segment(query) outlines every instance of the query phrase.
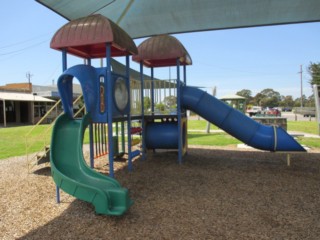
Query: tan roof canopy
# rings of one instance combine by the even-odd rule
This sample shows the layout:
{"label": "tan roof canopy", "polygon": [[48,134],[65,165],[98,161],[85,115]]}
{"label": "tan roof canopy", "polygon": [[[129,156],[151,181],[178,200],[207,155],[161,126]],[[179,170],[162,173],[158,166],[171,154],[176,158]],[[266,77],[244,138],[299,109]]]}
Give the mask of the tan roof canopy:
{"label": "tan roof canopy", "polygon": [[133,56],[133,61],[139,62],[143,62],[144,65],[148,67],[154,67],[173,66],[177,65],[177,58],[181,65],[191,65],[192,63],[191,57],[179,40],[172,36],[166,35],[160,35],[158,36],[152,37],[142,42],[138,47],[138,54]]}
{"label": "tan roof canopy", "polygon": [[98,14],[73,20],[66,24],[57,31],[51,40],[50,47],[57,50],[61,50],[66,49],[68,53],[85,58],[101,58],[106,56],[106,43],[111,43],[112,47],[111,56],[118,56],[129,55],[137,53],[137,49],[134,42],[128,34],[112,21],[105,17],[99,14]]}

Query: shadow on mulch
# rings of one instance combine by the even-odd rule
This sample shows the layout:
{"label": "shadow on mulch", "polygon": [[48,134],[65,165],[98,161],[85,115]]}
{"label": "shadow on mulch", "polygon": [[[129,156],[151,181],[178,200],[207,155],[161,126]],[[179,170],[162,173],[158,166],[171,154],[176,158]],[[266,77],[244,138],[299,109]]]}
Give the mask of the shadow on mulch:
{"label": "shadow on mulch", "polygon": [[44,167],[36,170],[32,172],[33,174],[45,176],[51,176],[51,167],[49,166],[45,167]]}
{"label": "shadow on mulch", "polygon": [[131,196],[135,203],[124,216],[115,217],[96,215],[91,204],[78,200],[74,200],[67,209],[58,217],[25,235],[21,239],[177,239],[317,239],[320,232],[319,218],[320,214],[320,190],[319,185],[320,153],[291,153],[291,166],[287,167],[286,154],[255,151],[243,151],[191,148],[182,165],[177,164],[177,153],[163,151],[154,154],[150,152],[146,161],[134,161],[134,171],[129,173],[125,167],[117,171],[116,177],[123,186],[129,189]]}

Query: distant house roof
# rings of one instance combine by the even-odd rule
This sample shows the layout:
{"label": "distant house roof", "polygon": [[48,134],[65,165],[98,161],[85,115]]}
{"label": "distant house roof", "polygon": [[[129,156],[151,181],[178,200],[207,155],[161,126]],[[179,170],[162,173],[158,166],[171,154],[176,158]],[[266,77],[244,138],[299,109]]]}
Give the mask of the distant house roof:
{"label": "distant house roof", "polygon": [[31,93],[32,91],[32,84],[30,83],[9,83],[3,86],[0,86],[0,91],[10,92],[14,92]]}
{"label": "distant house roof", "polygon": [[232,94],[228,95],[226,95],[220,98],[222,100],[236,100],[245,99],[247,98],[238,95]]}
{"label": "distant house roof", "polygon": [[3,92],[0,92],[0,100],[4,100],[19,101],[27,101],[34,102],[32,101],[41,102],[56,102],[53,100],[49,99],[39,96],[31,94],[23,93],[4,92]]}
{"label": "distant house roof", "polygon": [[[32,92],[36,93],[39,96],[47,97],[52,98],[58,98],[60,97],[58,89],[56,85],[46,86],[37,85],[33,85],[32,88]],[[82,90],[80,84],[73,84],[73,98],[82,94]]]}

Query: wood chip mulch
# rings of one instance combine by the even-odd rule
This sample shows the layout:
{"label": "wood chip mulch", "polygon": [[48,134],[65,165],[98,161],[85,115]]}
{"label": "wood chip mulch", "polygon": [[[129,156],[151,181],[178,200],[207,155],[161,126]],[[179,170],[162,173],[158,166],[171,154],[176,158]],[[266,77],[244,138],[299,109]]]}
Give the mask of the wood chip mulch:
{"label": "wood chip mulch", "polygon": [[[146,239],[319,239],[320,233],[320,151],[291,154],[291,166],[287,167],[286,153],[273,153],[251,150],[243,150],[227,147],[205,147],[191,146],[182,165],[177,164],[177,153],[173,151],[162,151],[155,153],[149,152],[145,162],[138,159],[134,162],[134,171],[129,173],[124,162],[117,163],[116,179],[125,187],[129,189],[134,204],[124,216],[115,217],[96,215],[91,204],[76,199],[62,192],[60,204],[56,204],[55,186],[50,175],[50,167],[41,168],[28,175],[26,157],[16,157],[0,161],[0,239]],[[98,171],[107,172],[106,159],[100,159],[96,164]]]}

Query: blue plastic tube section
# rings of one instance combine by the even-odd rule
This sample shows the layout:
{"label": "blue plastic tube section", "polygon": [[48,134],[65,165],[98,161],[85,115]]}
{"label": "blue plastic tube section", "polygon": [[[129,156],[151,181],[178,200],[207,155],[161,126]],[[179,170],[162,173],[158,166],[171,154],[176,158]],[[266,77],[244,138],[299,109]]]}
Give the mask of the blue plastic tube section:
{"label": "blue plastic tube section", "polygon": [[146,148],[149,149],[177,149],[178,147],[178,127],[177,122],[151,122],[153,123],[148,123],[146,126],[145,136],[146,140]]}
{"label": "blue plastic tube section", "polygon": [[[182,96],[181,103],[184,108],[189,109],[198,114],[202,117],[241,141],[255,148],[263,150],[274,151],[306,151],[296,140],[280,127],[274,126],[267,126],[259,123],[244,114],[205,92],[197,88],[184,86],[182,89]],[[162,131],[158,130],[158,134]]]}

